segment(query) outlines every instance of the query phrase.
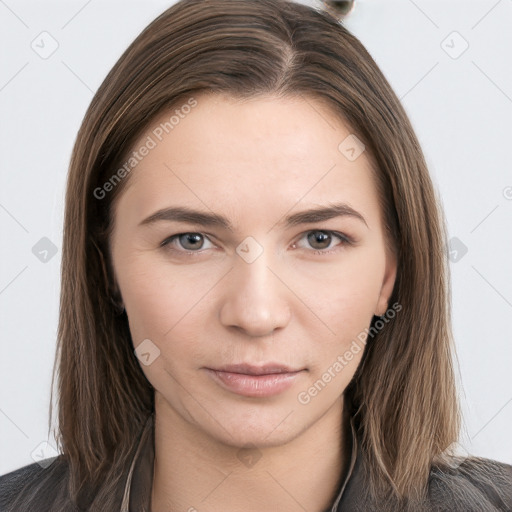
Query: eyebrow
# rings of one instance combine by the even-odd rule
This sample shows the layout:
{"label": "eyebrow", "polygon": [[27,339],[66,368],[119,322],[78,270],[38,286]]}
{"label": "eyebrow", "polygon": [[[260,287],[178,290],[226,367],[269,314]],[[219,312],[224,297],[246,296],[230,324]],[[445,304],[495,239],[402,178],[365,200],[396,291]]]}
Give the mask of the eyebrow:
{"label": "eyebrow", "polygon": [[[219,214],[200,211],[181,206],[179,207],[170,207],[159,210],[140,222],[140,226],[150,225],[158,222],[165,221],[183,222],[205,226],[218,227],[223,228],[231,232],[235,231],[230,221],[225,217]],[[339,217],[352,217],[360,220],[368,227],[363,215],[345,203],[336,203],[328,206],[315,208],[295,213],[288,216],[276,224],[280,225],[285,224],[286,227],[292,227],[303,224],[320,222]]]}

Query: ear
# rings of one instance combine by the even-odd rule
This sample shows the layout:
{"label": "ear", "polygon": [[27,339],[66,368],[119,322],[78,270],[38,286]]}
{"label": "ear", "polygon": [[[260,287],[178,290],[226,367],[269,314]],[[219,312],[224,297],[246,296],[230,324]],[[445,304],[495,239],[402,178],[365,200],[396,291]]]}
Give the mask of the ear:
{"label": "ear", "polygon": [[94,238],[91,236],[91,241],[97,252],[98,256],[99,266],[101,270],[106,297],[119,311],[124,310],[124,305],[111,260],[108,255],[105,257],[103,252]]}
{"label": "ear", "polygon": [[117,282],[116,281],[112,287],[112,289],[111,296],[115,303],[115,304],[119,306],[119,308],[124,308],[124,303],[121,295],[120,290],[117,284]]}
{"label": "ear", "polygon": [[384,276],[380,293],[374,313],[374,315],[379,316],[384,315],[388,308],[389,300],[393,291],[397,272],[397,259],[395,254],[388,250],[387,249],[386,260],[386,264]]}
{"label": "ear", "polygon": [[109,288],[110,296],[115,305],[121,310],[124,309],[124,304],[119,286],[116,277],[114,268],[112,264],[111,259],[109,259],[109,279],[108,277],[109,283]]}

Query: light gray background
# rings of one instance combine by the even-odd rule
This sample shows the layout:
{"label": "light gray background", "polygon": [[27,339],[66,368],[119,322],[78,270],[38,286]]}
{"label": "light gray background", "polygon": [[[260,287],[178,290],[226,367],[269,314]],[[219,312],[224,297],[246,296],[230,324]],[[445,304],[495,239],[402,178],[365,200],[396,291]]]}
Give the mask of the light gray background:
{"label": "light gray background", "polygon": [[[452,263],[453,321],[460,371],[461,398],[465,413],[465,429],[461,440],[462,450],[512,464],[512,374],[511,370],[512,352],[512,170],[511,166],[512,72],[512,0],[464,1],[397,0],[393,1],[360,0],[344,24],[364,43],[404,104],[421,143],[435,183],[442,197],[451,237],[457,237],[469,250]],[[0,475],[34,461],[41,442],[54,440],[48,433],[48,408],[57,330],[64,192],[67,168],[76,132],[94,92],[125,48],[147,24],[174,2],[164,1],[120,1],[104,0],[45,2],[15,0],[0,0],[0,38],[3,51],[0,71],[1,143],[0,225],[2,230],[0,283],[1,341],[0,430]],[[58,252],[44,263],[31,252],[34,245],[45,236],[55,244]],[[52,38],[59,44],[55,52],[44,60],[31,46],[51,50]]]}

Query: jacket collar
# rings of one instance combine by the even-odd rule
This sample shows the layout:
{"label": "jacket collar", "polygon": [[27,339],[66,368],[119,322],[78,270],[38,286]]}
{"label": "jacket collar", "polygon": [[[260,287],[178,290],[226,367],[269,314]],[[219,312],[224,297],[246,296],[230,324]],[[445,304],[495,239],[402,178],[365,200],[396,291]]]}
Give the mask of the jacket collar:
{"label": "jacket collar", "polygon": [[[125,483],[120,512],[129,512],[133,511],[150,512],[150,505],[152,489],[154,462],[154,411],[148,418],[142,430],[138,443]],[[345,470],[345,477],[341,476],[341,485],[332,506],[325,512],[336,512],[339,508],[349,481],[357,480],[360,467],[360,458],[359,449],[353,417],[349,415],[349,426],[346,445],[348,450],[351,454],[349,459],[348,466]]]}

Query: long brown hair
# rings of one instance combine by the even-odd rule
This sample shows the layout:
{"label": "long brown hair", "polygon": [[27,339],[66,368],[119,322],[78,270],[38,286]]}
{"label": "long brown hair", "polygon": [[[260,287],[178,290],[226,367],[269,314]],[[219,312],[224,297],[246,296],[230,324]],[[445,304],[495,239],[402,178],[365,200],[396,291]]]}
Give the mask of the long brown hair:
{"label": "long brown hair", "polygon": [[98,510],[110,510],[113,490],[119,485],[144,422],[154,408],[153,389],[145,377],[134,352],[126,314],[117,314],[115,302],[118,297],[108,245],[113,224],[113,205],[130,179],[128,174],[100,199],[96,191],[112,178],[125,159],[137,137],[160,112],[179,105],[200,92],[223,93],[242,99],[260,95],[297,96],[323,101],[363,142],[372,160],[389,242],[398,257],[398,272],[390,304],[398,303],[404,309],[366,344],[364,358],[345,393],[357,419],[358,433],[369,474],[369,493],[414,504],[425,496],[431,464],[458,436],[461,421],[452,362],[452,343],[445,220],[422,151],[405,111],[381,71],[363,45],[339,21],[326,12],[293,2],[277,0],[183,0],[170,7],[147,27],[121,56],[94,96],[78,134],[70,165],[65,208],[60,319],[54,378],[58,371],[59,444],[70,469],[70,493],[74,500],[93,503]]}

